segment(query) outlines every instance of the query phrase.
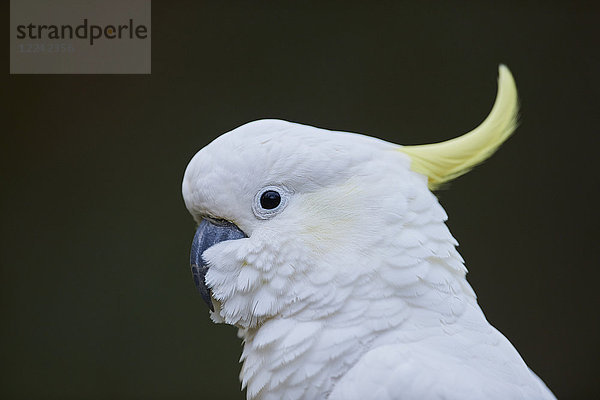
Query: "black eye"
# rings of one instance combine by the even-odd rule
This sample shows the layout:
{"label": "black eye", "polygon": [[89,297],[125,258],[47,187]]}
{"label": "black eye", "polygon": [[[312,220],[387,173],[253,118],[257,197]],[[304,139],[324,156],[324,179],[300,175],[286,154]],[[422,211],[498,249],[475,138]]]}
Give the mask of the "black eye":
{"label": "black eye", "polygon": [[260,198],[260,204],[263,209],[267,209],[268,210],[276,208],[280,203],[281,201],[281,197],[279,193],[275,191],[271,190],[268,190],[263,193]]}

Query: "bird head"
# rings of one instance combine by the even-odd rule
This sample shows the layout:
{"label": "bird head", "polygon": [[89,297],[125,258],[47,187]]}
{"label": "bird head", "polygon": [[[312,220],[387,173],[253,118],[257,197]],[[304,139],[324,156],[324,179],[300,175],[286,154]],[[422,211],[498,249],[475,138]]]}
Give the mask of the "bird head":
{"label": "bird head", "polygon": [[[182,188],[185,205],[199,225],[192,244],[191,263],[196,286],[210,308],[213,320],[247,328],[257,327],[269,318],[305,313],[317,316],[332,315],[351,298],[387,295],[384,287],[377,291],[367,284],[379,278],[391,261],[407,257],[420,258],[437,255],[442,245],[427,242],[425,233],[418,230],[430,223],[443,225],[446,216],[430,189],[465,172],[489,156],[514,130],[517,108],[516,91],[509,70],[501,66],[498,97],[490,115],[476,130],[449,141],[425,146],[401,146],[360,134],[332,131],[280,120],[259,120],[241,126],[219,137],[196,154],[186,168]],[[452,247],[453,240],[448,231],[447,240]],[[397,274],[394,279],[411,279]]]}

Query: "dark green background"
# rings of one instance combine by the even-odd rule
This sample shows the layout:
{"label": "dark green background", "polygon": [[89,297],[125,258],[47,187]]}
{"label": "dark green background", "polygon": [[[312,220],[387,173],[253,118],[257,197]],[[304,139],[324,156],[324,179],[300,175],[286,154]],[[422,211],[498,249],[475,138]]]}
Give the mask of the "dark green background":
{"label": "dark green background", "polygon": [[180,184],[185,167],[194,153],[220,134],[253,119],[276,117],[333,129],[365,133],[404,145],[444,140],[470,130],[486,116],[495,97],[497,65],[505,62],[514,73],[522,100],[522,123],[515,136],[489,161],[438,194],[470,271],[469,279],[489,320],[510,338],[529,364],[560,398],[589,398],[598,393],[599,328],[598,317],[598,152],[600,80],[598,6],[569,2],[376,3],[318,2],[303,5],[184,2],[154,0],[152,14],[152,76],[8,76],[8,59],[2,86],[5,113],[0,145],[1,214],[1,353],[0,398],[47,399],[243,398],[237,378],[241,346],[232,327],[211,324],[205,305],[195,291],[188,267],[188,252],[195,226],[181,199]]}

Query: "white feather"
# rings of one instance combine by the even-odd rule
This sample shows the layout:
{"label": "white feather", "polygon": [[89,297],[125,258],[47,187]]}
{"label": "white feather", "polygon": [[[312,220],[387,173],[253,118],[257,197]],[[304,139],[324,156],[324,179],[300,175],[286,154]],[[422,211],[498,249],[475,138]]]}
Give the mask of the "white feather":
{"label": "white feather", "polygon": [[[473,290],[465,279],[466,269],[456,249],[457,244],[445,224],[446,214],[429,188],[426,177],[410,169],[411,160],[398,146],[365,136],[330,131],[282,121],[268,120],[249,123],[219,138],[196,155],[187,168],[183,188],[186,205],[198,221],[205,216],[230,220],[246,233],[249,238],[219,243],[202,253],[210,266],[205,278],[214,298],[213,320],[238,326],[244,340],[240,378],[250,399],[550,399],[554,396],[528,368],[509,341],[490,325],[477,304]],[[253,202],[263,187],[283,185],[290,194],[284,209],[272,218],[258,218],[253,211]]]}

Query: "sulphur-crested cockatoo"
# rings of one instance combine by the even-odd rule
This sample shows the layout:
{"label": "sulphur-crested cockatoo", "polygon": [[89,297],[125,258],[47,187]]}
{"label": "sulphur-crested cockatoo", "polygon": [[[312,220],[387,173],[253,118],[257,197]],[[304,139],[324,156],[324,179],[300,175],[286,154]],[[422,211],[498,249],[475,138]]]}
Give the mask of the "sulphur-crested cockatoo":
{"label": "sulphur-crested cockatoo", "polygon": [[215,321],[236,326],[244,343],[240,379],[249,399],[499,399],[548,399],[555,398],[541,380],[530,370],[512,344],[487,321],[465,276],[467,271],[456,248],[457,243],[444,223],[448,217],[431,190],[443,183],[462,174],[491,155],[515,129],[518,106],[516,87],[508,68],[500,66],[497,99],[487,119],[473,131],[449,141],[430,145],[402,146],[358,134],[332,131],[280,120],[261,120],[248,123],[217,138],[193,157],[186,170],[182,188],[186,206],[199,225],[192,246],[191,260],[194,280]]}

